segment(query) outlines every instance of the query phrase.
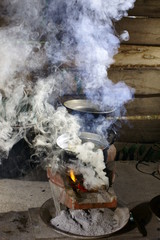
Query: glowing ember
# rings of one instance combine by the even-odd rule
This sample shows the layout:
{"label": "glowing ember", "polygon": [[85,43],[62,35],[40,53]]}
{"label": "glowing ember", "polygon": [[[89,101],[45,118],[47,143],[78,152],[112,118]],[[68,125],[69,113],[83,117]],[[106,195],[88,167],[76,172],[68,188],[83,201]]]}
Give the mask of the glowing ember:
{"label": "glowing ember", "polygon": [[73,170],[71,169],[69,173],[70,174],[70,178],[71,178],[73,182],[76,182],[76,178]]}

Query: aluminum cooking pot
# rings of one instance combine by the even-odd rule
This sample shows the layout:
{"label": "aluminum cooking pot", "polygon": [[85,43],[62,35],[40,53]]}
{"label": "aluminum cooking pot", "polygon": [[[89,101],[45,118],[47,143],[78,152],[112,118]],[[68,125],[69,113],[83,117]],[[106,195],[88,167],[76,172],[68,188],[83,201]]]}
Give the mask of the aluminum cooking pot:
{"label": "aluminum cooking pot", "polygon": [[76,96],[69,95],[68,95],[61,97],[60,100],[59,100],[62,105],[66,107],[69,112],[85,113],[97,115],[106,115],[106,116],[111,114],[115,112],[116,110],[116,108],[110,106],[106,106],[106,107],[103,111],[100,106],[101,105],[96,104],[90,100],[88,99],[83,95],[78,95],[80,96],[74,95]]}
{"label": "aluminum cooking pot", "polygon": [[[106,152],[111,144],[113,144],[116,137],[116,132],[114,130],[110,130],[110,133],[108,135],[108,140],[102,136],[98,134],[87,132],[81,132],[79,136],[79,137],[82,141],[82,143],[89,142],[91,142],[95,144],[95,149],[102,149],[104,153],[105,152]],[[72,136],[70,134],[66,133],[64,134],[63,134],[57,138],[57,144],[60,148],[64,150],[70,154],[74,154],[74,145],[73,147],[69,146],[69,143],[72,138]]]}
{"label": "aluminum cooking pot", "polygon": [[[100,135],[94,133],[86,132],[81,132],[81,135],[80,133],[79,137],[82,141],[82,143],[89,142],[91,142],[95,144],[95,149],[100,149],[103,151],[104,161],[106,167],[104,170],[109,179],[109,186],[111,186],[112,185],[113,169],[110,169],[110,167],[108,167],[107,159],[108,155],[107,151],[114,140],[116,136],[116,134],[113,130],[111,133],[112,134],[112,138],[110,135],[110,138],[111,142],[108,142],[105,138]],[[57,145],[62,149],[64,150],[65,154],[65,159],[72,159],[76,160],[76,152],[74,152],[74,146],[70,147],[69,144],[71,138],[70,134],[66,134],[66,133],[58,137],[57,141]],[[113,166],[112,168],[114,168]]]}

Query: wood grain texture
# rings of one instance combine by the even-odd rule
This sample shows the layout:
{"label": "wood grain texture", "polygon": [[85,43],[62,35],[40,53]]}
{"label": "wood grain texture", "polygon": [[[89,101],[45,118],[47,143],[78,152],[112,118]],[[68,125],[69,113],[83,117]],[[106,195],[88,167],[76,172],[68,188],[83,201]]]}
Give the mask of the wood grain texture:
{"label": "wood grain texture", "polygon": [[114,59],[115,61],[113,65],[111,67],[113,68],[118,67],[119,69],[123,68],[132,69],[150,69],[148,68],[155,69],[160,69],[160,47],[152,46],[145,46],[127,45],[121,45],[121,46],[117,55],[115,55]]}
{"label": "wood grain texture", "polygon": [[121,122],[121,128],[120,130],[119,128],[117,141],[121,142],[125,142],[144,143],[149,143],[160,142],[160,120],[155,120],[147,121],[149,120],[140,121],[136,120],[138,121],[133,120],[135,121],[122,122],[124,121]]}
{"label": "wood grain texture", "polygon": [[125,44],[132,44],[151,45],[160,45],[160,18],[131,18],[125,17],[115,24],[116,31],[120,34],[125,30],[127,30],[128,31],[130,36],[129,41],[125,42]]}
{"label": "wood grain texture", "polygon": [[132,16],[143,16],[156,17],[160,17],[160,1],[158,0],[136,0],[135,5],[133,9],[129,10],[128,14]]}
{"label": "wood grain texture", "polygon": [[132,101],[127,104],[126,103],[127,113],[128,116],[141,115],[159,115],[160,113],[160,97],[151,97],[149,98],[146,97],[142,98],[136,98]]}
{"label": "wood grain texture", "polygon": [[[118,141],[129,142],[139,142],[143,143],[159,142],[160,140],[160,120],[153,119],[151,120],[133,120],[135,119],[127,121],[119,120],[118,124],[122,127],[118,130]],[[126,105],[127,111],[127,116],[131,116],[138,115],[142,116],[153,115],[153,114],[158,115],[160,114],[160,97],[155,97],[149,98],[145,97],[147,98],[136,98],[131,102]]]}
{"label": "wood grain texture", "polygon": [[140,68],[138,69],[114,69],[110,68],[108,72],[108,77],[115,83],[120,82],[118,81],[123,81],[129,86],[135,89],[135,94],[159,94],[160,92],[160,70],[155,69],[145,69],[145,70]]}

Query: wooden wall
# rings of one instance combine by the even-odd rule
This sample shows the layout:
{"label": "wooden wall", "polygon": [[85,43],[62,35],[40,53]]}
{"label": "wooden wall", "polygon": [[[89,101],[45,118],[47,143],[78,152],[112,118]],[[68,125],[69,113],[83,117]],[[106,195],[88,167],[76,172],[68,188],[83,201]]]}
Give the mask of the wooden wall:
{"label": "wooden wall", "polygon": [[127,104],[127,116],[150,116],[150,120],[144,120],[144,118],[137,118],[140,120],[134,120],[134,118],[127,122],[121,121],[122,127],[120,131],[118,140],[128,142],[144,142],[148,143],[153,142],[160,142],[160,118],[160,0],[137,0],[133,9],[129,11],[129,16],[124,18],[119,22],[115,23],[115,26],[117,34],[121,34],[125,30],[129,31],[130,37],[129,42],[122,42],[119,52],[115,57],[115,62],[109,70],[108,74],[110,79],[115,83],[120,80],[122,80],[128,85],[135,89],[135,97],[134,101]]}

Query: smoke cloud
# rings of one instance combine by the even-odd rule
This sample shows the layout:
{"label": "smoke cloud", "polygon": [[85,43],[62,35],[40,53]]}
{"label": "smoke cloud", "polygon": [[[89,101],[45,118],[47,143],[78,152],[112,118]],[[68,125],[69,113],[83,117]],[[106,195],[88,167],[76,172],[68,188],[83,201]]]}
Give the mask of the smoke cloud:
{"label": "smoke cloud", "polygon": [[[126,15],[126,11],[133,6],[134,0],[126,1],[115,0],[113,1],[104,1],[100,0],[94,1],[93,0],[87,1],[77,1],[74,0],[70,1],[58,1],[58,4],[53,1],[48,5],[50,10],[48,15],[49,23],[52,24],[56,22],[57,34],[53,36],[51,33],[51,44],[48,45],[54,50],[50,56],[50,58],[53,63],[61,62],[74,62],[78,68],[84,69],[79,73],[79,77],[83,91],[92,101],[101,103],[101,108],[104,109],[109,106],[119,107],[132,98],[133,91],[123,83],[113,84],[107,77],[106,70],[113,62],[113,56],[117,53],[120,42],[120,39],[128,39],[128,36],[126,32],[122,33],[121,36],[116,36],[114,30],[112,20],[116,21],[122,18],[122,16]],[[47,52],[50,52],[50,48],[47,48]]]}
{"label": "smoke cloud", "polygon": [[[35,135],[33,142],[29,143],[31,147],[35,148],[36,154],[44,159],[51,161],[56,165],[59,160],[57,156],[53,158],[57,137],[64,133],[74,133],[78,135],[79,131],[84,129],[86,122],[78,115],[70,115],[65,108],[61,106],[57,108],[57,102],[60,95],[77,93],[79,84],[86,97],[97,103],[104,109],[109,106],[119,109],[128,101],[132,99],[133,91],[122,82],[115,84],[107,77],[107,70],[114,61],[113,56],[118,52],[118,48],[122,39],[128,39],[128,35],[125,31],[121,36],[116,36],[112,22],[120,20],[122,17],[127,15],[127,10],[133,7],[134,0],[87,0],[33,0],[2,0],[0,4],[1,5],[0,12],[2,20],[0,30],[0,127],[1,134],[0,141],[0,147],[1,159],[6,158],[11,148],[21,139],[26,137],[26,133],[32,129]],[[103,116],[96,120],[96,124],[90,125],[88,130],[102,134],[104,129],[108,128],[112,123],[106,121]],[[76,72],[63,68],[66,64],[70,66],[75,65]],[[79,156],[81,159],[81,152]]]}

